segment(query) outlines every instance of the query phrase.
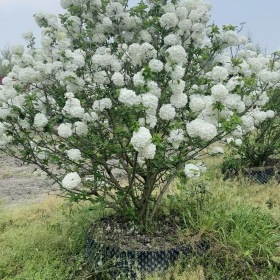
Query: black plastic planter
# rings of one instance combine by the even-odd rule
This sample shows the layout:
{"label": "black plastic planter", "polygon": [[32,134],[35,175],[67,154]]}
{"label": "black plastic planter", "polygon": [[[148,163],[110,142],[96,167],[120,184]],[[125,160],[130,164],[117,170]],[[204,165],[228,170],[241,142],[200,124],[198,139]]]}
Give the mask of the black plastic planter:
{"label": "black plastic planter", "polygon": [[275,168],[270,166],[271,167],[264,167],[248,168],[244,168],[243,170],[243,174],[248,177],[252,179],[258,183],[265,184],[276,174]]}
{"label": "black plastic planter", "polygon": [[180,256],[188,257],[193,255],[205,253],[209,246],[208,242],[204,241],[197,242],[194,249],[191,245],[184,246],[180,246],[180,248],[173,248],[165,250],[122,250],[114,246],[104,244],[94,240],[92,229],[88,230],[87,243],[87,259],[91,262],[93,262],[95,266],[104,266],[104,268],[112,278],[110,279],[124,279],[120,277],[125,277],[125,279],[142,279],[142,276],[149,273],[166,271]]}

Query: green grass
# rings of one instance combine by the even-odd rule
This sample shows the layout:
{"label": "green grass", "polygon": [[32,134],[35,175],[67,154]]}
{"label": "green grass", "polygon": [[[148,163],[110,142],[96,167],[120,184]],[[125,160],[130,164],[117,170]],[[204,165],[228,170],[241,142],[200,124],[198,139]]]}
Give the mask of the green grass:
{"label": "green grass", "polygon": [[88,211],[88,207],[85,206],[73,207],[63,204],[62,200],[52,197],[42,203],[35,205],[23,207],[16,209],[6,209],[2,205],[0,213],[0,279],[11,280],[21,279],[28,280],[48,280],[79,279],[84,264],[84,248],[86,232],[89,225],[97,216],[99,212]]}
{"label": "green grass", "polygon": [[[202,181],[189,182],[188,187],[182,186],[183,191],[173,197],[167,200],[166,204],[173,216],[177,216],[177,220],[183,219],[183,227],[181,224],[181,238],[188,242],[202,238],[208,241],[211,248],[203,255],[197,255],[182,261],[181,265],[174,268],[167,274],[149,279],[249,279],[269,279],[280,280],[280,215],[279,208],[280,204],[279,185],[276,181],[271,181],[265,185],[260,185],[241,178],[225,181],[221,178],[218,168],[213,167],[205,175]],[[206,187],[202,183],[206,181]]]}
{"label": "green grass", "polygon": [[[258,185],[242,179],[236,180],[223,181],[217,167],[213,167],[205,175],[203,179],[207,192],[201,193],[204,189],[198,186],[200,181],[189,182],[187,186],[182,186],[180,192],[173,190],[172,196],[168,196],[162,209],[177,217],[178,225],[181,239],[189,243],[203,238],[209,242],[211,248],[203,255],[194,255],[190,258],[181,260],[165,274],[147,277],[147,280],[164,279],[182,280],[215,279],[219,280],[242,279],[280,279],[280,201],[279,186],[274,180],[265,185]],[[0,204],[0,279],[9,280],[41,280],[102,279],[100,271],[106,271],[106,267],[93,268],[93,265],[85,262],[85,252],[86,232],[90,225],[101,213],[99,208],[91,210],[89,205],[83,204],[72,206],[57,198],[51,197],[45,201],[35,205],[23,206],[16,209],[10,209]]]}

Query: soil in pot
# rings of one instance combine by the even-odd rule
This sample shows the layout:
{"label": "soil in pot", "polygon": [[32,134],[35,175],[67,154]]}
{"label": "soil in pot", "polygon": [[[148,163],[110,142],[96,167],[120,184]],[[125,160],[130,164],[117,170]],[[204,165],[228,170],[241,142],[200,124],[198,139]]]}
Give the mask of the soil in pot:
{"label": "soil in pot", "polygon": [[112,280],[122,276],[126,279],[142,279],[141,277],[148,273],[163,271],[169,268],[181,256],[190,256],[196,254],[203,254],[209,247],[208,242],[196,236],[188,236],[188,243],[179,232],[179,228],[170,217],[163,217],[155,223],[155,228],[148,232],[142,233],[134,223],[121,216],[106,216],[92,225],[88,232],[87,249],[87,256],[91,262],[98,266],[104,266],[104,270],[107,270]]}

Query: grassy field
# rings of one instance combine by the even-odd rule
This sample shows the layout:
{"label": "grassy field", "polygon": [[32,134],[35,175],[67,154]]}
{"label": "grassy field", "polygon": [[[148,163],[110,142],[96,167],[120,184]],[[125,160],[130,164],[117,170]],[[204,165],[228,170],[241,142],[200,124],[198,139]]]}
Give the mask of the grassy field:
{"label": "grassy field", "polygon": [[[276,280],[280,278],[280,186],[275,180],[271,180],[268,184],[260,185],[241,178],[232,179],[224,182],[217,166],[212,166],[200,181],[191,182],[178,193],[174,192],[173,198],[165,200],[165,207],[182,218],[185,222],[180,231],[180,238],[187,240],[191,238],[203,237],[209,241],[211,247],[204,256],[199,255],[186,259],[182,259],[164,275],[147,276],[147,280],[171,279],[178,280],[188,279],[192,280],[201,279],[269,279]],[[3,203],[0,207],[0,279],[11,280],[40,280],[105,279],[106,267],[96,267],[85,261],[85,243],[87,230],[91,223],[101,214],[101,210],[96,206],[83,204],[71,205],[58,198],[51,196],[39,204],[22,206],[11,209]],[[203,181],[207,192],[202,192],[199,186]]]}

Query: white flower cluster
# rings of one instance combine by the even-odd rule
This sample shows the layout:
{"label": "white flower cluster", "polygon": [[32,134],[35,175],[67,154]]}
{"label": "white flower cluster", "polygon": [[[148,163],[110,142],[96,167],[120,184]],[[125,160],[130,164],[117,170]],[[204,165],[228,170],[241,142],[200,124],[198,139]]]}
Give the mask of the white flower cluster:
{"label": "white flower cluster", "polygon": [[191,110],[192,111],[196,113],[198,113],[202,111],[204,109],[205,109],[206,104],[205,100],[202,96],[198,95],[193,95],[190,97],[190,101],[189,106]]}
{"label": "white flower cluster", "polygon": [[67,99],[64,107],[63,110],[71,116],[75,118],[81,118],[83,117],[85,112],[83,107],[82,109],[81,105],[80,100],[76,98],[74,98],[74,95],[70,93],[66,93],[66,97]]}
{"label": "white flower cluster", "polygon": [[160,60],[156,59],[153,59],[149,61],[149,66],[152,71],[156,73],[158,73],[162,71],[163,69],[163,64]]}
{"label": "white flower cluster", "polygon": [[48,122],[48,119],[45,114],[41,113],[37,113],[34,118],[34,127],[38,128],[42,128],[46,126]]}
{"label": "white flower cluster", "polygon": [[165,28],[166,29],[170,29],[176,27],[177,24],[179,20],[177,16],[175,15],[177,14],[171,13],[166,13],[160,18],[160,22],[161,26]]}
{"label": "white flower cluster", "polygon": [[172,146],[176,149],[178,149],[180,145],[184,140],[185,139],[184,134],[184,133],[183,129],[173,129],[175,130],[171,130],[170,133],[169,137],[167,139],[168,142],[172,144]]}
{"label": "white flower cluster", "polygon": [[228,94],[228,91],[226,87],[222,84],[216,84],[218,85],[214,85],[211,89],[212,97],[214,101],[216,101],[223,102],[226,98]]}
{"label": "white flower cluster", "polygon": [[136,95],[136,94],[133,90],[125,89],[127,88],[123,88],[120,90],[120,94],[118,99],[119,101],[127,106],[131,107],[131,106],[139,104],[141,101],[141,97]]}
{"label": "white flower cluster", "polygon": [[200,137],[202,140],[207,141],[211,141],[218,133],[216,127],[212,124],[208,123],[205,121],[201,119],[196,119],[186,124],[187,132],[190,137]]}
{"label": "white flower cluster", "polygon": [[232,144],[237,146],[241,146],[242,144],[242,140],[240,139],[235,139],[232,137],[228,137],[226,140],[227,144]]}
{"label": "white flower cluster", "polygon": [[81,183],[81,179],[78,173],[76,172],[73,172],[69,173],[63,178],[62,182],[62,186],[66,189],[70,190],[78,187]]}
{"label": "white flower cluster", "polygon": [[214,146],[216,147],[213,147],[210,153],[212,155],[217,155],[224,154],[224,149],[223,148],[219,146]]}
{"label": "white flower cluster", "polygon": [[176,46],[172,46],[166,50],[167,56],[167,60],[171,63],[175,63],[179,65],[183,65],[186,62],[187,54],[184,48],[180,45],[174,45]]}
{"label": "white flower cluster", "polygon": [[9,60],[5,59],[3,59],[2,62],[2,66],[5,67],[9,66],[10,62]]}
{"label": "white flower cluster", "polygon": [[88,128],[87,124],[83,123],[85,122],[77,121],[79,122],[75,122],[74,125],[74,132],[79,136],[86,135],[88,132]]}
{"label": "white flower cluster", "polygon": [[162,120],[170,120],[174,119],[175,115],[176,115],[176,111],[174,107],[170,104],[166,104],[164,105],[160,108],[159,115]]}
{"label": "white flower cluster", "polygon": [[101,112],[105,110],[106,109],[111,109],[112,107],[112,102],[110,98],[101,98],[103,99],[95,100],[92,107],[92,108],[94,111],[98,111]]}
{"label": "white flower cluster", "polygon": [[6,145],[12,141],[12,136],[9,136],[5,133],[6,129],[5,124],[4,124],[0,122],[0,147],[1,147]]}
{"label": "white flower cluster", "polygon": [[67,151],[66,152],[66,153],[69,159],[73,161],[78,161],[82,159],[81,152],[79,149],[71,149]]}
{"label": "white flower cluster", "polygon": [[58,133],[59,136],[63,138],[67,138],[71,136],[73,134],[72,129],[72,124],[70,123],[63,123],[59,125],[57,129]]}
{"label": "white flower cluster", "polygon": [[155,155],[156,150],[156,146],[151,142],[152,138],[150,131],[146,128],[141,126],[137,132],[133,132],[133,135],[130,142],[133,146],[135,150],[140,153],[139,154],[138,161],[142,161],[145,159],[153,159]]}
{"label": "white flower cluster", "polygon": [[113,82],[116,86],[121,87],[124,85],[124,76],[119,72],[115,72],[112,76],[111,78]]}
{"label": "white flower cluster", "polygon": [[187,176],[187,178],[191,179],[195,179],[199,177],[200,177],[201,172],[199,167],[197,165],[191,164],[186,164],[185,167],[184,171],[186,176]]}
{"label": "white flower cluster", "polygon": [[228,72],[226,68],[218,66],[215,66],[212,71],[211,73],[212,77],[213,80],[219,82],[221,82],[227,79],[228,77]]}

